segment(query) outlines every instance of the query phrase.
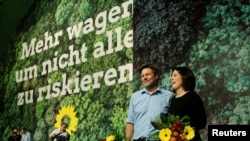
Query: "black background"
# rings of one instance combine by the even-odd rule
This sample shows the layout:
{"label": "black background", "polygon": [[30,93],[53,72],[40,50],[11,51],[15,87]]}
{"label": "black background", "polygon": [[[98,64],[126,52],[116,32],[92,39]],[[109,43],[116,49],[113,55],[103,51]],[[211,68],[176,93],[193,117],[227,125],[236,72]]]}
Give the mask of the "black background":
{"label": "black background", "polygon": [[31,6],[33,4],[34,0],[0,0],[0,56],[2,61],[2,57],[5,57],[5,52],[7,47],[8,49],[8,43],[10,42],[11,38],[15,31],[18,25],[21,20],[26,14]]}

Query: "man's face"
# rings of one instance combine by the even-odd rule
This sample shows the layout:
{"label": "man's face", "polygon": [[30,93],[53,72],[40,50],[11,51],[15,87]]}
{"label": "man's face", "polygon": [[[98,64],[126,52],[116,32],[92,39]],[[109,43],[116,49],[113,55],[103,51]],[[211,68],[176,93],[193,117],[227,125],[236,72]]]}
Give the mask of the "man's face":
{"label": "man's face", "polygon": [[62,125],[61,128],[62,131],[65,131],[67,127],[65,126],[67,125]]}
{"label": "man's face", "polygon": [[156,83],[158,79],[158,75],[156,75],[154,74],[152,69],[150,68],[144,68],[141,72],[141,79],[142,83],[144,86],[144,87],[148,88],[152,88],[156,86],[157,83]]}
{"label": "man's face", "polygon": [[13,131],[13,135],[17,135],[18,133],[17,129],[14,129]]}

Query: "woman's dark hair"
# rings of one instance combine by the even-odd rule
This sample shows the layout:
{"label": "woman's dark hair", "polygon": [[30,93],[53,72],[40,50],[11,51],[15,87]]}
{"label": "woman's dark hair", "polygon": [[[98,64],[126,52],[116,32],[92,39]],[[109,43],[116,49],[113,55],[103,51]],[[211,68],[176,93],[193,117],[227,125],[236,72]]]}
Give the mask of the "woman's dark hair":
{"label": "woman's dark hair", "polygon": [[183,83],[183,87],[185,91],[194,91],[196,84],[196,82],[194,74],[191,69],[190,69],[186,67],[177,67],[173,69],[173,71],[176,70],[181,76]]}

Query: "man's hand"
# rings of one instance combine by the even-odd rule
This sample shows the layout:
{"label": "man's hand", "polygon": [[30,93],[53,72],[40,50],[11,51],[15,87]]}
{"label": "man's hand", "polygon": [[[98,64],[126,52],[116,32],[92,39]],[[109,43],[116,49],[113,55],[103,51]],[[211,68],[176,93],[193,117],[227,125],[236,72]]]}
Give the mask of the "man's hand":
{"label": "man's hand", "polygon": [[55,134],[51,134],[51,136],[49,137],[53,138],[57,135]]}

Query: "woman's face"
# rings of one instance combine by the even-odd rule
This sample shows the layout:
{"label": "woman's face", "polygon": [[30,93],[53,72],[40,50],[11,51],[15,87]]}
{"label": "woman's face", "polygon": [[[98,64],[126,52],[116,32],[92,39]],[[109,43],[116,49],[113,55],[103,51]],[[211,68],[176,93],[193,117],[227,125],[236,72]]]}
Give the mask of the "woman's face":
{"label": "woman's face", "polygon": [[172,88],[175,92],[176,91],[179,89],[183,89],[182,82],[183,84],[182,79],[182,77],[181,76],[177,70],[174,70],[171,77],[171,82]]}

